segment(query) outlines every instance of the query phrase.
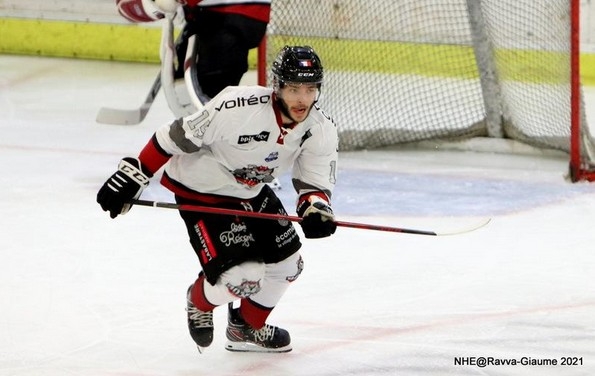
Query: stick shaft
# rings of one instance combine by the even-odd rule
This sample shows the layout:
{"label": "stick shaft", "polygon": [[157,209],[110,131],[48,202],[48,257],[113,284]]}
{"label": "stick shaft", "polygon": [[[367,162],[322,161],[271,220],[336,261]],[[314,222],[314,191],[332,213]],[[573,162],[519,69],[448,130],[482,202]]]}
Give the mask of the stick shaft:
{"label": "stick shaft", "polygon": [[[255,212],[239,210],[212,207],[196,205],[178,204],[145,200],[131,200],[131,203],[136,205],[179,210],[186,211],[191,211],[224,215],[231,215],[243,217],[249,217],[273,220],[285,220],[295,222],[300,222],[303,218],[296,216]],[[339,221],[335,221],[336,225],[342,227],[356,228],[360,229],[402,233],[434,236],[439,235],[435,232],[431,231],[411,229],[352,222]]]}

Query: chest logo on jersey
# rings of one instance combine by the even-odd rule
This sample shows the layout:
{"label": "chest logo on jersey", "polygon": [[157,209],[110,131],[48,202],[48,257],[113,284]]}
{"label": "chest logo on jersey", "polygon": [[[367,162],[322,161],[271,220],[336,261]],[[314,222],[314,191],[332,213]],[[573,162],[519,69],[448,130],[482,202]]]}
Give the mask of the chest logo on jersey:
{"label": "chest logo on jersey", "polygon": [[272,175],[274,171],[274,168],[270,168],[266,166],[259,166],[251,164],[246,167],[230,171],[235,177],[237,182],[251,187],[256,185],[260,183],[269,183],[275,179]]}
{"label": "chest logo on jersey", "polygon": [[220,111],[224,109],[231,109],[241,107],[250,106],[267,103],[270,99],[271,95],[265,95],[258,97],[252,95],[249,97],[238,97],[234,99],[221,102],[218,107],[215,107],[215,110]]}
{"label": "chest logo on jersey", "polygon": [[264,142],[268,141],[269,136],[270,132],[266,131],[262,131],[261,133],[254,135],[240,135],[238,138],[238,144],[241,144],[240,145],[249,143],[253,141],[258,142]]}

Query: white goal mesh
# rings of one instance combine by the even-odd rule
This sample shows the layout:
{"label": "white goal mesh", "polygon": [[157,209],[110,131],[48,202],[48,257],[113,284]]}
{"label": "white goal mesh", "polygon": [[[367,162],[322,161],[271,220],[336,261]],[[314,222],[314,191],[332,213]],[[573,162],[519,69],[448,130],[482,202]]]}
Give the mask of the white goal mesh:
{"label": "white goal mesh", "polygon": [[[272,16],[267,39],[267,67],[283,45],[311,45],[320,54],[325,70],[325,80],[320,104],[338,123],[341,150],[372,148],[423,140],[484,136],[512,138],[535,146],[570,151],[570,4],[567,0],[276,0],[272,4]],[[583,129],[587,129],[585,117],[582,116]],[[592,142],[586,133],[583,142]]]}

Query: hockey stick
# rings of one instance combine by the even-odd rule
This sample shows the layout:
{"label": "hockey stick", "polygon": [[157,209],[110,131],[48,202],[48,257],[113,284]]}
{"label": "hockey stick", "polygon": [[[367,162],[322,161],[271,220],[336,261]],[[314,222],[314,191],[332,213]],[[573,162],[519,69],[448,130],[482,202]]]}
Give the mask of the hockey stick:
{"label": "hockey stick", "polygon": [[144,103],[139,108],[133,109],[121,109],[101,107],[97,115],[96,119],[97,123],[120,125],[138,124],[144,120],[161,87],[161,73],[159,73],[155,79],[150,91],[146,97]]}
{"label": "hockey stick", "polygon": [[163,86],[166,93],[166,98],[171,108],[170,99],[171,95],[170,92],[173,92],[173,58],[174,52],[182,39],[181,32],[175,42],[173,39],[173,16],[168,16],[162,27],[162,37],[160,47],[160,58],[162,62],[160,71],[155,79],[150,91],[147,95],[144,102],[139,108],[133,109],[100,108],[96,118],[97,123],[120,125],[135,125],[141,123],[145,118],[159,91]]}
{"label": "hockey stick", "polygon": [[[130,203],[136,205],[179,210],[184,211],[190,211],[215,214],[240,216],[273,220],[283,220],[295,222],[303,221],[301,217],[288,215],[264,213],[247,211],[212,207],[204,206],[172,203],[133,199]],[[402,228],[362,223],[339,221],[335,221],[337,226],[370,230],[420,235],[441,236],[461,234],[473,231],[487,225],[491,219],[487,219],[472,227],[449,232],[436,232],[432,231]]]}

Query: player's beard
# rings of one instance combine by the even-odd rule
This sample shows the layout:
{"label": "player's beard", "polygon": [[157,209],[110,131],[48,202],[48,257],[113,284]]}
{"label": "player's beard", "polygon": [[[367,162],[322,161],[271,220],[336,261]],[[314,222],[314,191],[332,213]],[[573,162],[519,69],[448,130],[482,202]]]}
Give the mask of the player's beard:
{"label": "player's beard", "polygon": [[278,96],[277,99],[278,104],[281,111],[283,115],[290,119],[294,122],[297,123],[305,121],[309,115],[310,112],[316,102],[316,101],[312,103],[312,105],[306,109],[305,115],[301,121],[299,121],[292,116],[289,107],[282,97]]}

